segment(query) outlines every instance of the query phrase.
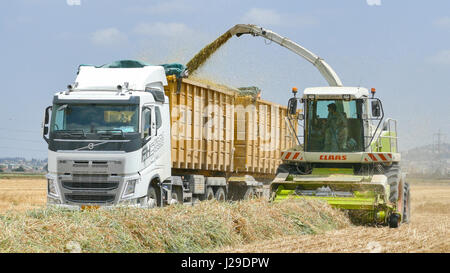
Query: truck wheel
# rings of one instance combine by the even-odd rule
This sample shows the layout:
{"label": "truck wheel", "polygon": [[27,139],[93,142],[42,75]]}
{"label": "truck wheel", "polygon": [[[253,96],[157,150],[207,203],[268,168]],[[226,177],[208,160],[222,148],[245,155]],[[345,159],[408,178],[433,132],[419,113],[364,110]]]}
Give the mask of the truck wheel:
{"label": "truck wheel", "polygon": [[225,199],[225,192],[223,188],[221,187],[219,187],[216,192],[215,195],[215,199],[222,202],[225,201],[226,197]]}
{"label": "truck wheel", "polygon": [[403,217],[402,222],[405,223],[409,223],[410,221],[410,188],[409,183],[405,183],[404,185],[404,189],[403,206]]}
{"label": "truck wheel", "polygon": [[390,192],[389,199],[390,202],[395,203],[397,202],[399,197],[398,194],[398,190],[400,179],[400,170],[398,167],[394,167],[390,169],[386,174],[390,188]]}
{"label": "truck wheel", "polygon": [[244,200],[252,199],[256,197],[255,196],[254,189],[252,188],[248,188],[244,196]]}
{"label": "truck wheel", "polygon": [[212,188],[213,187],[207,187],[205,196],[205,200],[213,200],[214,198],[214,192]]}
{"label": "truck wheel", "polygon": [[159,199],[160,199],[159,195],[158,195],[156,190],[153,186],[149,186],[148,190],[147,199],[147,204],[149,208],[152,208],[156,207],[160,205],[160,203]]}

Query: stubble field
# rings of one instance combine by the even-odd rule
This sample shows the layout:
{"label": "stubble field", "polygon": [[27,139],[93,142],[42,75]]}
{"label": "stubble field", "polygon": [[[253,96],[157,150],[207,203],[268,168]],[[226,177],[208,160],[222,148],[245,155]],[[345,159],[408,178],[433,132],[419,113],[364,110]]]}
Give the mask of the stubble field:
{"label": "stubble field", "polygon": [[[230,230],[239,236],[231,243],[211,244],[209,249],[183,249],[189,251],[201,252],[205,251],[220,252],[445,252],[450,253],[450,181],[446,180],[437,181],[411,180],[411,223],[402,225],[397,229],[382,227],[355,226],[348,223],[341,214],[332,212],[327,208],[323,208],[314,204],[306,204],[304,208],[309,207],[315,210],[324,210],[322,214],[326,220],[312,223],[305,229],[300,229],[285,236],[281,233],[272,232],[270,236],[265,235],[264,231],[259,231],[261,236],[248,234],[243,237],[235,229],[251,223],[236,224],[236,217],[243,221],[256,221],[250,211],[256,209],[266,209],[272,213],[276,210],[261,203],[249,202],[242,202],[237,207],[212,204],[214,210],[228,211],[232,215],[238,211],[241,216],[230,216]],[[0,216],[5,215],[19,219],[26,219],[32,212],[45,207],[46,195],[46,180],[41,178],[0,178]],[[46,252],[64,252],[66,246],[49,248],[43,247],[29,251]],[[11,244],[8,248],[0,249],[0,252],[28,251],[27,248],[14,248]],[[291,217],[285,221],[294,222],[299,219],[299,215],[288,215],[284,212],[283,217]],[[85,252],[102,252],[106,250],[92,248]],[[153,251],[162,252],[172,251],[161,247]],[[194,207],[189,213],[197,213],[201,208]],[[145,251],[145,248],[134,248],[129,251]],[[118,248],[114,251],[128,251],[123,248]],[[337,219],[329,220],[329,216]],[[274,228],[268,224],[267,228]],[[140,241],[146,238],[138,238]],[[205,211],[209,208],[204,206]]]}

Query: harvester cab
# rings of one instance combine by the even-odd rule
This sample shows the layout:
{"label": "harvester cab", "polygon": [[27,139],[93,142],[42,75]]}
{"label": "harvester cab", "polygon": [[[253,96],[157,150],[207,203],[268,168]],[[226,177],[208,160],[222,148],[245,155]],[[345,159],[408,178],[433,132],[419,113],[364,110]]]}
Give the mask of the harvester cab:
{"label": "harvester cab", "polygon": [[[283,162],[278,168],[277,176],[271,185],[272,199],[277,201],[292,197],[297,198],[324,200],[334,207],[348,210],[352,220],[356,222],[386,224],[396,228],[400,222],[407,222],[409,218],[409,186],[405,181],[399,165],[401,157],[398,151],[397,120],[385,118],[381,100],[375,97],[375,89],[371,89],[372,97],[366,88],[354,87],[331,86],[305,89],[302,96],[297,96],[297,88],[293,89],[294,96],[288,101],[289,116],[288,123],[292,126],[295,121],[304,129],[295,135],[299,145],[281,153]],[[304,111],[297,111],[302,104]]]}

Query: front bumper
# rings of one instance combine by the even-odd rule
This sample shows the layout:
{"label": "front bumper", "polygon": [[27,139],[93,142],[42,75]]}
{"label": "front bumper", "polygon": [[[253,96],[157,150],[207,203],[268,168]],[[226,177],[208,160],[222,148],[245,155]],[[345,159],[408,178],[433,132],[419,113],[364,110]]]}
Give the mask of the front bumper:
{"label": "front bumper", "polygon": [[55,175],[51,174],[47,174],[47,180],[51,179],[56,187],[56,193],[47,192],[47,203],[51,205],[55,205],[68,208],[86,206],[100,206],[104,207],[122,205],[120,204],[135,205],[140,203],[142,198],[139,198],[133,194],[129,194],[128,196],[124,196],[124,192],[128,181],[133,180],[140,179],[140,174],[128,176],[121,176],[105,174],[61,174]]}

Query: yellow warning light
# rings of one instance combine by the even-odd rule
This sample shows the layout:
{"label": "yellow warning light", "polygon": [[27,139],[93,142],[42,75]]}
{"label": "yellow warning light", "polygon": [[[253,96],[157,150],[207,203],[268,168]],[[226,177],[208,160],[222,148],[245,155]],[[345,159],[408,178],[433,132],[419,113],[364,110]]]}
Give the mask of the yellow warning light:
{"label": "yellow warning light", "polygon": [[376,92],[376,89],[375,88],[371,88],[371,92],[374,93]]}
{"label": "yellow warning light", "polygon": [[295,95],[298,91],[298,88],[297,87],[293,87],[292,90],[292,91]]}

